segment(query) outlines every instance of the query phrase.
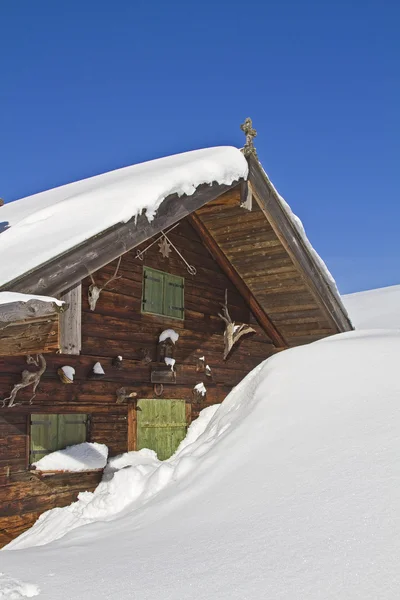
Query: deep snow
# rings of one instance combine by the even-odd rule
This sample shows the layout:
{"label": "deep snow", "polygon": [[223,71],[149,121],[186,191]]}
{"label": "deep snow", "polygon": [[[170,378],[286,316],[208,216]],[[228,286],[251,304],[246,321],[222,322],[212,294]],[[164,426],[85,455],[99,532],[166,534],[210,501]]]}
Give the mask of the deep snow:
{"label": "deep snow", "polygon": [[387,328],[391,329],[395,328],[400,329],[400,285],[376,289],[345,295],[343,297],[343,301],[356,328],[362,329]]}
{"label": "deep snow", "polygon": [[[82,599],[199,600],[265,600],[370,600],[399,598],[399,539],[400,473],[398,424],[400,415],[398,365],[400,335],[393,331],[347,333],[277,354],[254,370],[228,397],[211,418],[203,434],[169,463],[174,475],[150,497],[133,500],[108,522],[99,521],[79,527],[47,546],[0,552],[1,571],[6,575],[39,586],[41,599],[61,600]],[[149,478],[159,484],[164,463]],[[117,470],[118,475],[138,466]]]}

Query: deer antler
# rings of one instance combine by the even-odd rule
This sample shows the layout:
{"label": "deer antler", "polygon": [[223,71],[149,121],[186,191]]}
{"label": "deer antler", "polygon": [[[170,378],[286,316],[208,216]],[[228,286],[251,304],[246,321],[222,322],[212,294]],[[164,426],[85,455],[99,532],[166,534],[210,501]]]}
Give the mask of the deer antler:
{"label": "deer antler", "polygon": [[93,312],[96,308],[96,304],[100,296],[101,292],[108,284],[117,279],[121,279],[121,276],[117,276],[121,261],[122,256],[120,256],[114,273],[111,278],[107,280],[101,288],[97,286],[93,277],[91,273],[90,276],[92,283],[89,287],[88,294],[88,299],[90,308]]}
{"label": "deer antler", "polygon": [[2,407],[6,407],[6,402],[8,401],[7,407],[10,408],[18,404],[15,400],[18,391],[33,384],[33,394],[28,403],[31,404],[36,395],[36,391],[40,381],[41,377],[46,369],[46,362],[43,355],[39,354],[36,359],[29,355],[27,357],[26,362],[29,364],[33,364],[39,366],[40,362],[40,370],[33,372],[26,370],[22,371],[21,378],[21,383],[15,384],[9,397],[3,399]]}
{"label": "deer antler", "polygon": [[218,316],[225,322],[224,343],[225,347],[224,352],[224,359],[225,361],[234,346],[242,336],[255,331],[253,328],[248,325],[244,324],[237,325],[233,322],[231,318],[228,310],[227,299],[227,288],[225,291],[225,303],[222,308],[222,314],[218,312]]}
{"label": "deer antler", "polygon": [[232,323],[232,319],[231,318],[228,310],[227,299],[227,289],[225,289],[225,303],[222,307],[222,313],[224,314],[218,313],[219,317],[228,325]]}

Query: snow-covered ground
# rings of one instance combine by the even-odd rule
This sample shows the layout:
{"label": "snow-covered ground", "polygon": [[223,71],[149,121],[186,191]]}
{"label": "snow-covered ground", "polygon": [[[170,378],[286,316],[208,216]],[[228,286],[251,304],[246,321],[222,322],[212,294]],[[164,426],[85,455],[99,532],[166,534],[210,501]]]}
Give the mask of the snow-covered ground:
{"label": "snow-covered ground", "polygon": [[[399,552],[400,463],[399,459],[400,379],[398,375],[400,335],[397,331],[348,332],[276,355],[252,371],[215,412],[203,417],[204,432],[201,426],[170,461],[160,464],[154,456],[123,455],[111,465],[97,504],[92,504],[92,522],[78,527],[47,545],[0,552],[2,578],[23,592],[6,592],[0,576],[0,599],[30,597],[23,590],[33,590],[43,600],[99,599],[184,600],[354,600],[398,599],[400,586]],[[41,543],[54,537],[55,525],[41,530]],[[110,492],[121,504],[113,514]],[[58,510],[60,523],[72,508]],[[132,490],[137,481],[143,487],[136,498]],[[96,494],[89,496],[86,506],[95,501]]]}
{"label": "snow-covered ground", "polygon": [[400,329],[400,285],[396,285],[388,287],[370,290],[362,292],[345,295],[342,298],[351,318],[353,323],[357,329],[394,328]]}

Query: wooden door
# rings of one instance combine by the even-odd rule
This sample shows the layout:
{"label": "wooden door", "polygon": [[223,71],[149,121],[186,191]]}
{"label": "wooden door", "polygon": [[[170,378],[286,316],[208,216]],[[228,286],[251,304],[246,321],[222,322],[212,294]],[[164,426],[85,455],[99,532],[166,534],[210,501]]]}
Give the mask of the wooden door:
{"label": "wooden door", "polygon": [[164,460],[170,457],[176,450],[180,443],[186,435],[187,428],[186,417],[186,409],[184,400],[165,399],[143,399],[138,401],[138,406],[141,410],[137,410],[137,441],[136,446],[137,450],[144,448],[148,448],[156,451],[157,455],[160,460]]}

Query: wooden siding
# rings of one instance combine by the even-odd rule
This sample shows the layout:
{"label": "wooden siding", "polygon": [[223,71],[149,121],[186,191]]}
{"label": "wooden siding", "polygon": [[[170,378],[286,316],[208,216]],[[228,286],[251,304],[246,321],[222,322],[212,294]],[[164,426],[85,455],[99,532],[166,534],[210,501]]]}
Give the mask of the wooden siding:
{"label": "wooden siding", "polygon": [[[243,338],[225,363],[222,358],[224,347],[224,324],[218,316],[227,288],[229,308],[232,318],[238,322],[250,321],[248,305],[208,252],[188,221],[184,219],[169,236],[187,261],[198,269],[195,276],[189,275],[183,262],[173,250],[169,259],[162,258],[156,243],[144,256],[144,261],[136,259],[136,249],[126,253],[122,259],[117,279],[103,289],[94,312],[89,309],[87,295],[90,279],[86,278],[82,285],[82,350],[80,355],[52,354],[46,356],[47,368],[41,380],[32,406],[27,405],[31,389],[23,390],[16,397],[22,404],[11,409],[0,408],[0,533],[0,542],[5,543],[31,525],[40,513],[55,506],[64,506],[75,500],[78,492],[86,489],[93,490],[100,478],[99,473],[61,474],[43,479],[27,471],[29,446],[28,425],[30,413],[80,413],[90,415],[89,440],[108,444],[112,456],[136,447],[136,439],[132,429],[136,421],[136,411],[124,404],[116,404],[116,390],[124,386],[128,392],[136,391],[141,399],[154,398],[154,391],[150,381],[151,365],[141,361],[146,350],[155,361],[158,336],[164,329],[173,327],[180,335],[176,348],[177,385],[165,385],[164,398],[185,399],[187,422],[195,418],[204,406],[222,401],[230,390],[253,368],[273,352],[273,344],[261,329],[255,324],[256,334]],[[185,278],[185,319],[181,320],[141,313],[143,265]],[[0,398],[8,396],[13,385],[20,380],[20,372],[27,367],[23,357],[0,357]],[[75,368],[76,373],[73,385],[61,384],[56,370],[65,364]],[[96,284],[101,287],[114,272],[116,264],[110,264],[94,274]],[[196,371],[197,359],[203,355],[212,369],[212,380]],[[201,381],[205,382],[207,394],[204,399],[194,401],[193,386]],[[92,367],[99,360],[106,374],[102,379],[91,379]],[[112,358],[123,355],[122,369],[111,366]],[[142,250],[150,244],[150,240],[140,246]]]}
{"label": "wooden siding", "polygon": [[59,318],[57,314],[45,318],[35,319],[23,323],[9,324],[0,330],[0,356],[25,356],[29,354],[46,353],[57,351],[59,344]]}
{"label": "wooden siding", "polygon": [[336,328],[321,307],[308,285],[303,274],[293,262],[259,205],[253,197],[251,212],[240,206],[240,193],[236,190],[210,203],[195,213],[239,275],[244,280],[250,291],[289,346],[294,346],[310,342],[338,332]]}

